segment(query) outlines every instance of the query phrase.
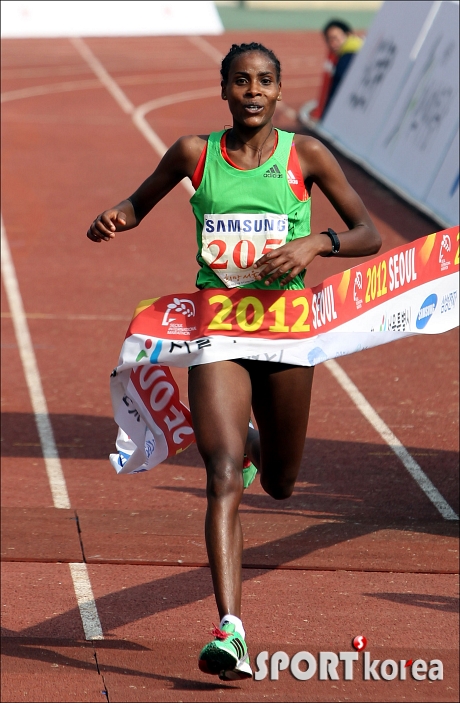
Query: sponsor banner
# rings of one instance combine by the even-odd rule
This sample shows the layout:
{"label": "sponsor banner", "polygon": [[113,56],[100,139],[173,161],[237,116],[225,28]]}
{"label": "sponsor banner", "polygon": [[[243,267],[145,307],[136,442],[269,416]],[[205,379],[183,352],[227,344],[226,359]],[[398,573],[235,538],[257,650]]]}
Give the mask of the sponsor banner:
{"label": "sponsor banner", "polygon": [[208,289],[189,294],[179,294],[143,301],[136,309],[123,344],[118,364],[112,375],[111,388],[115,419],[120,428],[117,444],[118,454],[111,455],[111,462],[119,473],[145,471],[186,448],[194,440],[189,410],[181,403],[169,366],[183,367],[235,358],[247,358],[309,366],[415,334],[436,334],[458,327],[458,291],[459,239],[458,228],[452,228],[409,243],[328,279],[312,289],[281,291],[250,289]]}
{"label": "sponsor banner", "polygon": [[460,148],[458,127],[457,131],[445,156],[443,163],[426,196],[427,205],[437,214],[443,216],[446,221],[455,222],[459,221],[459,190],[460,180],[459,157]]}

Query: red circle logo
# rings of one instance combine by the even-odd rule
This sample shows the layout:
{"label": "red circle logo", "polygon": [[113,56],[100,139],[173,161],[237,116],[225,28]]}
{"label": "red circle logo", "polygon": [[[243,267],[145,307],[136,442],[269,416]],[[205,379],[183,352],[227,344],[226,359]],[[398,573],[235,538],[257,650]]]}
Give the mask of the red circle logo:
{"label": "red circle logo", "polygon": [[360,635],[355,637],[352,641],[353,646],[358,652],[364,650],[367,644],[367,640],[364,635]]}

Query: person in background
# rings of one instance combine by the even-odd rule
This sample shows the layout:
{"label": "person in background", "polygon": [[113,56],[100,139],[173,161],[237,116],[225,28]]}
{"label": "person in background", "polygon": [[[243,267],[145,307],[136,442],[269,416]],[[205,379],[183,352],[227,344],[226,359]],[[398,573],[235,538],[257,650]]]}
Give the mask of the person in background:
{"label": "person in background", "polygon": [[363,40],[354,33],[350,25],[340,20],[332,20],[323,28],[323,33],[325,40],[330,52],[337,57],[337,61],[330,86],[329,92],[327,98],[321,117],[323,120],[340,83],[348,70],[355,56],[362,47]]}

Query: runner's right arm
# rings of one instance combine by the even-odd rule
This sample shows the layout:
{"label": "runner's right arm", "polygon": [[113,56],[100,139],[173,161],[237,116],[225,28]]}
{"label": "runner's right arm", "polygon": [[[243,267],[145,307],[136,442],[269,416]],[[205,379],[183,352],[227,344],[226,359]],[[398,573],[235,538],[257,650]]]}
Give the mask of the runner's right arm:
{"label": "runner's right arm", "polygon": [[87,237],[95,242],[108,241],[115,237],[116,232],[129,230],[136,227],[157,203],[163,198],[185,177],[192,177],[207,138],[203,136],[185,136],[177,140],[164,155],[155,170],[128,199],[122,201],[114,207],[101,213],[92,223],[87,233]]}

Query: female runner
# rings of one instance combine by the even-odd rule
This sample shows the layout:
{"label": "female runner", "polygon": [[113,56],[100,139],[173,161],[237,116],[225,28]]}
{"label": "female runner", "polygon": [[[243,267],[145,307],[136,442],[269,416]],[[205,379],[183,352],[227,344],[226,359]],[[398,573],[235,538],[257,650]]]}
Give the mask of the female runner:
{"label": "female runner", "polygon": [[[352,189],[332,154],[316,139],[275,129],[272,122],[277,102],[281,99],[280,63],[274,53],[259,43],[233,45],[221,64],[222,99],[228,102],[234,125],[228,130],[204,136],[182,136],[165,154],[155,171],[130,197],[97,217],[86,234],[94,243],[114,239],[115,233],[136,227],[149,211],[186,176],[197,190],[190,200],[197,222],[198,258],[197,288],[225,288],[229,283],[248,288],[303,289],[305,269],[317,255],[355,257],[376,254],[382,242],[358,194]],[[314,368],[273,362],[238,359],[194,366],[189,372],[189,398],[196,441],[207,470],[207,509],[205,525],[206,543],[220,623],[212,632],[214,639],[199,653],[199,669],[227,680],[252,677],[241,614],[241,568],[243,536],[238,511],[244,488],[253,480],[257,467],[263,489],[277,501],[291,496],[298,473],[305,441]],[[271,233],[260,233],[266,250],[244,281],[230,254],[226,269],[215,267],[216,253],[208,235],[226,216],[239,213],[257,231],[257,220],[268,213],[279,220],[277,239],[270,239]],[[323,191],[347,226],[342,232],[310,233],[310,194],[314,182]],[[218,236],[230,250],[236,241],[221,226]],[[252,407],[259,430],[247,427]],[[244,457],[248,463],[242,472]]]}

